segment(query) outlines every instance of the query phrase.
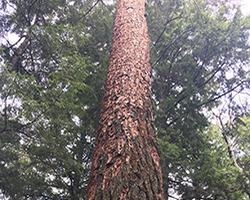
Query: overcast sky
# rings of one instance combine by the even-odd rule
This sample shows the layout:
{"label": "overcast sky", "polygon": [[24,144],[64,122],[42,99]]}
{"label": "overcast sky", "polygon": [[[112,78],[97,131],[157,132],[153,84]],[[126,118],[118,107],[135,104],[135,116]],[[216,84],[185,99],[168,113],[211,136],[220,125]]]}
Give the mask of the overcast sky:
{"label": "overcast sky", "polygon": [[243,14],[248,15],[246,14],[250,14],[250,0],[242,0],[241,2],[242,6],[242,10]]}

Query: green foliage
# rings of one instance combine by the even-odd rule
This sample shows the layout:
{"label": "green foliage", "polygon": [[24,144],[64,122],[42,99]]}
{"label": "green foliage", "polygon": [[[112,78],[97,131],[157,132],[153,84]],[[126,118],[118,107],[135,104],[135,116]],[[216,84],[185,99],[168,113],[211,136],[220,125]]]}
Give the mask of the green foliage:
{"label": "green foliage", "polygon": [[[249,61],[249,46],[248,42],[249,30],[249,18],[243,17],[238,7],[230,5],[224,1],[170,1],[148,1],[147,16],[149,32],[151,40],[151,61],[153,69],[153,90],[155,105],[155,121],[162,154],[162,168],[165,194],[167,197],[178,193],[183,199],[242,199],[246,194],[246,190],[242,190],[239,185],[232,188],[236,179],[241,177],[237,170],[232,168],[232,162],[229,158],[225,141],[217,141],[205,132],[209,124],[209,116],[220,103],[221,98],[233,93],[249,89],[248,81],[249,73],[245,66]],[[217,132],[217,137],[220,137],[221,131]],[[225,159],[222,164],[219,159]]]}
{"label": "green foliage", "polygon": [[[89,13],[87,17],[74,19],[74,23],[70,23],[76,7],[73,8],[72,2],[60,1],[12,1],[7,5],[15,7],[13,13],[4,15],[8,23],[12,25],[10,30],[7,26],[2,28],[3,31],[11,31],[21,38],[13,45],[2,43],[3,49],[1,54],[5,64],[1,66],[1,101],[5,104],[1,107],[0,126],[1,162],[0,166],[1,170],[0,191],[7,197],[18,199],[84,199],[93,150],[95,132],[97,128],[98,118],[102,93],[102,87],[104,83],[110,45],[113,15],[102,5],[98,6],[93,13]],[[79,7],[78,15],[85,15],[87,11],[86,7],[92,2],[77,2],[73,5]],[[102,24],[96,15],[101,13],[105,14],[106,24]],[[18,61],[13,66],[14,58]],[[94,34],[98,30],[100,34]]]}
{"label": "green foliage", "polygon": [[[102,1],[33,0],[29,1],[1,0],[0,32],[1,40],[0,98],[0,194],[13,199],[84,199],[91,161],[102,96],[103,87],[105,80],[111,42],[114,5],[109,5]],[[163,179],[166,199],[173,194],[185,199],[246,199],[249,194],[249,186],[245,180],[250,178],[249,143],[249,116],[236,117],[232,127],[228,129],[234,143],[234,148],[237,161],[243,172],[234,166],[228,152],[228,145],[223,138],[224,130],[217,125],[212,125],[210,118],[212,111],[219,107],[222,100],[249,89],[249,71],[246,67],[249,63],[249,39],[250,18],[242,16],[238,7],[225,0],[192,1],[172,0],[155,1],[147,0],[146,11],[150,40],[153,87],[153,97],[155,108],[154,116],[161,150]],[[17,40],[8,41],[7,33],[14,33]],[[240,114],[240,107],[235,106],[235,114]]]}

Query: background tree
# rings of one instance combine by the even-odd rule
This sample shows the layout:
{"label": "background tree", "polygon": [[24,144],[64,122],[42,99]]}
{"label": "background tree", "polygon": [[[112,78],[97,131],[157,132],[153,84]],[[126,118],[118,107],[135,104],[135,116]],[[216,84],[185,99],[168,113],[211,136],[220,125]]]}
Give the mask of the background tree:
{"label": "background tree", "polygon": [[[2,9],[7,8],[2,16],[2,35],[8,33],[14,33],[18,42],[8,41],[8,37],[2,44],[3,48],[2,57],[6,63],[1,68],[1,97],[3,104],[1,112],[1,170],[2,174],[1,183],[1,191],[5,196],[17,199],[60,199],[64,198],[77,199],[84,197],[93,145],[93,139],[95,135],[102,91],[105,76],[101,71],[106,71],[104,67],[107,63],[109,47],[113,17],[107,9],[100,5],[96,11],[95,15],[88,15],[88,18],[84,17],[92,7],[92,1],[81,2],[51,1],[14,1],[8,2],[2,1]],[[106,24],[101,23],[96,18],[97,12],[106,14]],[[100,29],[99,35],[94,34],[97,30],[88,28],[90,22],[93,27]],[[8,12],[11,8],[15,9],[9,14]],[[105,38],[100,44],[100,38]],[[98,44],[100,49],[95,49]],[[80,18],[85,19],[83,23]]]}
{"label": "background tree", "polygon": [[[157,134],[160,140],[163,164],[162,164],[165,198],[177,192],[186,199],[225,198],[222,193],[213,195],[211,191],[216,191],[222,182],[216,183],[214,187],[212,181],[219,177],[212,172],[207,174],[212,162],[205,162],[204,159],[209,160],[212,153],[210,149],[211,138],[204,132],[209,123],[210,111],[219,105],[221,99],[232,93],[240,93],[249,87],[249,76],[247,69],[243,67],[249,60],[248,41],[249,19],[242,16],[238,6],[225,1],[148,1],[148,17],[149,33],[151,40],[151,61],[153,68],[153,90],[155,102],[155,121],[157,128]],[[207,178],[210,176],[210,180],[201,180],[201,176]],[[199,179],[194,179],[195,174],[200,174]],[[205,187],[212,189],[206,193]],[[221,167],[221,172],[228,169]],[[200,193],[197,188],[200,188]]]}

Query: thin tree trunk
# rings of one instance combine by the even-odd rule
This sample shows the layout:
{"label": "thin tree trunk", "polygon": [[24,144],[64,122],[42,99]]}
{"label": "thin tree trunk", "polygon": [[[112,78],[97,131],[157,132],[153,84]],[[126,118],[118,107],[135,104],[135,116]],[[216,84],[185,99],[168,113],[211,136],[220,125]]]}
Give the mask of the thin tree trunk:
{"label": "thin tree trunk", "polygon": [[21,69],[22,67],[20,62],[20,66],[18,66],[18,63],[20,58],[26,49],[28,45],[30,38],[29,36],[26,36],[24,40],[19,47],[18,47],[10,61],[11,65],[11,70],[9,71],[14,71],[18,72],[19,71],[23,71],[21,70],[25,71],[25,68]]}
{"label": "thin tree trunk", "polygon": [[[244,190],[250,199],[250,190],[248,189],[250,185],[250,181],[249,181],[248,177],[245,176],[243,171],[241,167],[239,165],[235,156],[234,151],[231,140],[231,138],[227,133],[226,129],[227,129],[223,123],[221,116],[214,115],[219,119],[222,129],[222,134],[226,143],[227,143],[228,147],[228,153],[229,157],[233,160],[233,164],[238,170],[242,176],[244,183],[242,183],[246,186],[243,186],[247,189],[244,189]],[[233,129],[231,119],[230,121],[230,126],[229,124],[230,129],[228,130],[232,130]]]}
{"label": "thin tree trunk", "polygon": [[248,177],[245,176],[243,171],[241,167],[239,166],[236,158],[234,152],[232,145],[231,139],[230,136],[226,135],[226,133],[222,133],[225,140],[228,146],[228,153],[230,158],[233,159],[233,164],[238,170],[242,176],[243,180],[244,180],[244,184],[246,188],[245,191],[249,198],[250,198],[250,190],[247,188],[250,188],[250,182],[248,178]]}
{"label": "thin tree trunk", "polygon": [[146,21],[144,14],[145,10],[145,0],[119,0],[116,11],[114,23],[111,53],[99,122],[94,153],[87,191],[86,200],[130,199],[153,200],[164,199],[163,194],[159,152],[158,144],[156,136],[152,113],[151,90],[151,73],[149,49],[149,42]]}

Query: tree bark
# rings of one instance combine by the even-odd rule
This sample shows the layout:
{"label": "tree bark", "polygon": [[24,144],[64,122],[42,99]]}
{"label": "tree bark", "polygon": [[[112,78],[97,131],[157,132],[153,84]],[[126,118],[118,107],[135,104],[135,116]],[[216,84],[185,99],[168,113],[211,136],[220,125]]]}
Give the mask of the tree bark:
{"label": "tree bark", "polygon": [[145,16],[145,0],[119,0],[116,10],[113,32],[111,52],[107,76],[102,103],[94,153],[87,191],[85,200],[99,200],[118,199],[123,200],[128,199],[155,200],[164,199],[163,194],[158,142],[156,137],[152,111],[151,75],[151,71],[149,49],[149,41]]}

